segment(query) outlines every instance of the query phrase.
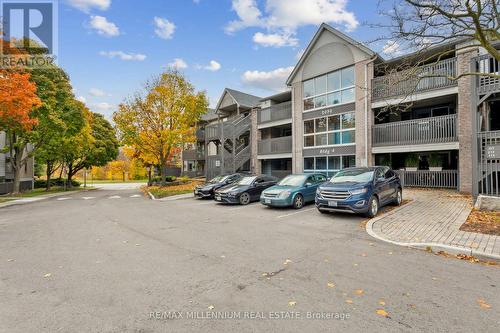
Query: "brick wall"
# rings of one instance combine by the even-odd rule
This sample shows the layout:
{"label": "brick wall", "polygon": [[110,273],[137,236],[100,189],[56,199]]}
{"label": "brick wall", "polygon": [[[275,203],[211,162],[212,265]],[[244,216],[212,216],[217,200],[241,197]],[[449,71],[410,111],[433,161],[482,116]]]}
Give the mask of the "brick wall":
{"label": "brick wall", "polygon": [[[472,112],[476,112],[471,109],[471,98],[472,94],[471,77],[465,76],[458,80],[458,127],[459,149],[459,189],[461,192],[472,193],[472,143]],[[457,51],[457,74],[469,72],[471,67],[471,59],[477,55],[477,50],[472,50],[468,49],[463,51]]]}
{"label": "brick wall", "polygon": [[[355,64],[355,77],[356,81],[355,96],[356,137],[356,166],[373,166],[374,160],[371,150],[372,150],[371,140],[372,134],[371,134],[373,122],[373,113],[371,109],[371,80],[373,76],[373,63],[370,63],[370,59],[365,61],[362,61]],[[365,96],[368,91],[368,95],[367,120],[365,123]],[[366,89],[365,87],[365,67],[368,63],[367,78],[368,84]],[[366,122],[368,129],[368,134],[365,138],[365,124]],[[368,161],[366,158],[366,148],[368,151]]]}
{"label": "brick wall", "polygon": [[302,82],[297,82],[292,85],[292,173],[299,173],[303,172],[303,104],[303,87]]}

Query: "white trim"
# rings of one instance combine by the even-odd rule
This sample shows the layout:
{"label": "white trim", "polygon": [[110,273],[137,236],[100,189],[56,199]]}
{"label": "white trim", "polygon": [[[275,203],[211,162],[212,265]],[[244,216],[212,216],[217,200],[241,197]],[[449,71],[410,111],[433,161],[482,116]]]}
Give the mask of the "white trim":
{"label": "white trim", "polygon": [[451,142],[449,143],[423,144],[419,145],[405,145],[397,146],[375,147],[372,148],[372,154],[391,153],[414,152],[432,151],[449,150],[459,150],[459,142]]}
{"label": "white trim", "polygon": [[392,105],[395,105],[403,103],[414,102],[419,100],[430,99],[444,96],[449,95],[458,94],[458,87],[452,87],[444,89],[437,89],[425,92],[417,93],[411,95],[405,98],[399,97],[386,99],[378,101],[372,101],[372,109],[375,109]]}
{"label": "white trim", "polygon": [[260,160],[266,160],[279,159],[283,159],[292,158],[292,153],[283,153],[281,154],[273,154],[263,155],[259,155],[256,157]]}
{"label": "white trim", "polygon": [[279,121],[268,122],[258,125],[258,127],[257,127],[259,130],[262,129],[279,126],[292,123],[292,118],[288,118],[290,119],[279,120]]}

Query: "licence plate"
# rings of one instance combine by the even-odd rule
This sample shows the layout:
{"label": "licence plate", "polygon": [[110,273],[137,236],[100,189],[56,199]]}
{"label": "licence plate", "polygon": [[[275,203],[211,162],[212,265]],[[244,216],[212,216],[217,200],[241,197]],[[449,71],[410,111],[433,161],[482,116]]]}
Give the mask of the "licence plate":
{"label": "licence plate", "polygon": [[214,198],[218,201],[222,201],[222,200],[221,196],[217,196]]}
{"label": "licence plate", "polygon": [[336,201],[329,201],[328,204],[328,206],[332,207],[336,207],[338,206],[338,202]]}
{"label": "licence plate", "polygon": [[270,199],[265,199],[265,203],[267,204],[271,204],[272,202],[272,200]]}

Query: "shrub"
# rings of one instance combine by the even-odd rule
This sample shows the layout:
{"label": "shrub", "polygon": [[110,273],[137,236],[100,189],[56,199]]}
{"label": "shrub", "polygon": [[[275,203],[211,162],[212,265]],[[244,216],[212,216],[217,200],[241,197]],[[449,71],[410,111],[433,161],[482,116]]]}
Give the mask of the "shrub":
{"label": "shrub", "polygon": [[[51,187],[63,187],[65,183],[66,179],[51,179]],[[46,188],[47,186],[47,180],[41,179],[36,179],[34,182],[34,187],[37,188]],[[75,180],[72,180],[72,186],[75,187],[80,187],[81,183]]]}

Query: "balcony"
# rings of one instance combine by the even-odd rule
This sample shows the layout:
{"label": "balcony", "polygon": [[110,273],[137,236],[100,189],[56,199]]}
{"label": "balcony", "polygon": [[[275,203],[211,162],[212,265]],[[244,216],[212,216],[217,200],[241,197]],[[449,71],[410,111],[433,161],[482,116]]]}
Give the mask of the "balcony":
{"label": "balcony", "polygon": [[184,150],[182,153],[182,159],[185,160],[191,161],[200,160],[205,160],[205,155],[203,151],[193,150],[195,149],[191,150]]}
{"label": "balcony", "polygon": [[375,147],[425,144],[445,143],[458,141],[457,132],[457,114],[414,120],[397,122],[377,125],[374,125],[372,131],[372,145]]}
{"label": "balcony", "polygon": [[292,153],[292,139],[291,135],[286,137],[283,137],[271,139],[262,140],[258,142],[258,155],[286,154]]}
{"label": "balcony", "polygon": [[[477,87],[478,95],[485,95],[491,93],[500,92],[500,79],[492,77],[486,76],[477,76]],[[500,67],[499,62],[490,55],[482,55],[475,59],[478,72],[494,74],[498,75],[500,72]]]}
{"label": "balcony", "polygon": [[198,142],[204,142],[205,140],[205,130],[203,129],[197,129],[195,134]]}
{"label": "balcony", "polygon": [[263,109],[258,112],[258,125],[262,125],[268,123],[279,121],[287,120],[291,120],[292,116],[292,105],[291,101],[274,105],[268,108]]}
{"label": "balcony", "polygon": [[372,80],[372,101],[378,101],[389,98],[402,97],[406,97],[418,93],[432,90],[457,86],[457,82],[449,79],[449,77],[456,77],[456,58],[450,58],[436,63],[420,67],[416,69],[412,69],[377,77]]}

